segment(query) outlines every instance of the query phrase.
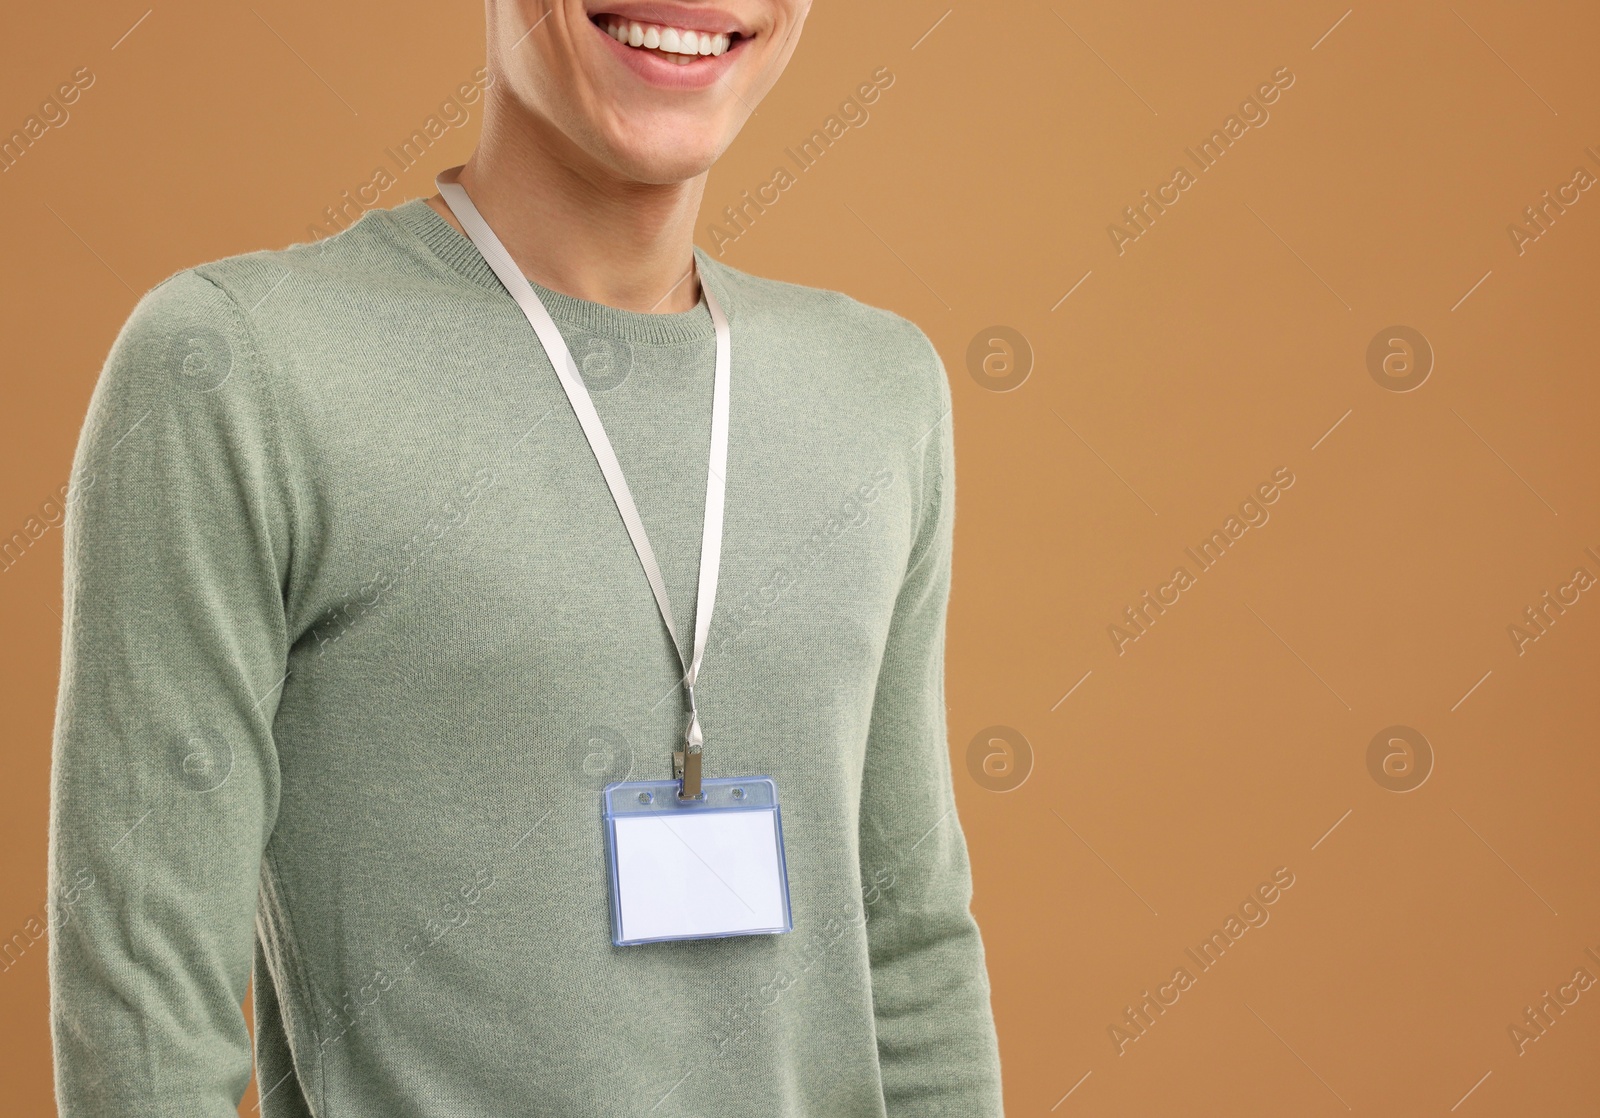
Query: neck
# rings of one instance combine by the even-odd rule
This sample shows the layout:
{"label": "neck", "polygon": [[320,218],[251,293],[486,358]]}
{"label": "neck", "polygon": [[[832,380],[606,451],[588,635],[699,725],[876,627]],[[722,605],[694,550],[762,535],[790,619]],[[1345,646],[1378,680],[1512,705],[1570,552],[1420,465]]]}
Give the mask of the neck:
{"label": "neck", "polygon": [[[621,309],[649,313],[667,313],[693,310],[701,297],[694,273],[692,230],[705,184],[704,174],[682,183],[653,184],[627,180],[597,163],[550,124],[504,103],[486,107],[482,139],[457,179],[526,277],[537,284],[573,297]],[[462,227],[437,193],[426,202],[459,231]]]}

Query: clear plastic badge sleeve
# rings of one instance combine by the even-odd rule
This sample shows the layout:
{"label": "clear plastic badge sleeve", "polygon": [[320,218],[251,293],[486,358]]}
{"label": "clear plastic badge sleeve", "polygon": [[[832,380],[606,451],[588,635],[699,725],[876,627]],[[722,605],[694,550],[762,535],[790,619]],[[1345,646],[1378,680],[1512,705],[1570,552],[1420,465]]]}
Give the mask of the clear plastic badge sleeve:
{"label": "clear plastic badge sleeve", "polygon": [[777,789],[771,777],[705,779],[702,799],[680,800],[675,779],[609,784],[603,791],[603,816],[610,886],[613,943],[620,946],[655,942],[789,932],[792,922]]}

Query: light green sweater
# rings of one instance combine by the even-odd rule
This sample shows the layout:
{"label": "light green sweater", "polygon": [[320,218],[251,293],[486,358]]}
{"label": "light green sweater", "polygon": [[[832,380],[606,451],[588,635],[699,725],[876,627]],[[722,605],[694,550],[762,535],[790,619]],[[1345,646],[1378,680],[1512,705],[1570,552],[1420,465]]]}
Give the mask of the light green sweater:
{"label": "light green sweater", "polygon": [[[610,780],[665,777],[686,717],[673,650],[601,473],[532,329],[470,243],[420,200],[374,213],[327,242],[229,259],[176,274],[142,298],[108,356],[81,439],[66,530],[66,627],[54,765],[51,965],[58,1094],[64,1118],[231,1115],[252,1071],[241,1001],[255,974],[258,1077],[267,1118],[952,1116],[1000,1115],[999,1064],[965,847],[953,803],[943,699],[943,655],[954,505],[950,393],[937,352],[910,322],[837,294],[755,278],[700,255],[701,271],[730,316],[733,368],[726,530],[720,592],[698,691],[708,776],[772,774],[781,794],[795,929],[790,934],[617,948],[611,945],[599,791]],[[642,512],[688,645],[705,487],[714,333],[706,305],[673,315],[624,312],[539,289],[579,361]]]}

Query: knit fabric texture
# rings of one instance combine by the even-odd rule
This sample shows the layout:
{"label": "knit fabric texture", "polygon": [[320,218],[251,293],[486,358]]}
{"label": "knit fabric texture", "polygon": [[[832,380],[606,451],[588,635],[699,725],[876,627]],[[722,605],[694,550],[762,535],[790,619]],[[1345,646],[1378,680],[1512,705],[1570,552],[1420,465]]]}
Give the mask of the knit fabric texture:
{"label": "knit fabric texture", "polygon": [[[666,777],[686,720],[679,665],[604,479],[536,335],[475,247],[423,201],[414,199],[317,243],[235,257],[174,274],[139,300],[100,373],[76,458],[67,515],[64,650],[53,764],[50,967],[58,1101],[63,1118],[232,1116],[253,1069],[242,1003],[253,975],[258,1083],[265,1118],[711,1117],[986,1118],[1001,1115],[999,1061],[966,850],[952,792],[942,681],[954,504],[950,389],[937,352],[912,323],[839,294],[748,276],[696,250],[701,275],[728,313],[732,342],[731,426],[721,584],[697,691],[709,776],[772,775],[780,792],[794,927],[788,934],[613,947],[599,793],[609,781]],[[707,305],[666,315],[623,311],[535,286],[570,346],[614,445],[659,559],[685,649],[690,645],[705,490],[715,338]]]}

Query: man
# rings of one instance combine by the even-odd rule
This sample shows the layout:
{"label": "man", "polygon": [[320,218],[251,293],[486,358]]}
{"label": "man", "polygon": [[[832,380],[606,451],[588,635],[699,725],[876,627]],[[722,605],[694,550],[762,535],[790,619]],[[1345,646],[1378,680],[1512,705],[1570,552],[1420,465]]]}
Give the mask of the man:
{"label": "man", "polygon": [[[942,672],[954,494],[949,389],[933,346],[907,321],[836,294],[749,277],[692,248],[706,171],[785,66],[807,13],[805,0],[736,0],[726,9],[679,2],[488,0],[488,93],[480,147],[440,196],[378,211],[324,242],[233,258],[175,274],[142,299],[114,346],[94,396],[76,463],[52,820],[53,1016],[60,1109],[65,1118],[232,1115],[252,1071],[241,1001],[253,972],[260,1109],[267,1118],[493,1116],[999,1116],[998,1056],[946,746]],[[702,726],[706,777],[769,774],[780,794],[792,932],[615,946],[599,793],[610,782],[683,775],[686,724]],[[716,505],[723,510],[717,608],[678,613],[670,634],[580,403],[591,399],[660,567],[661,601],[694,602]],[[582,381],[569,387],[517,299],[531,291],[559,329]],[[725,474],[710,469],[718,353],[732,352]],[[702,612],[712,619],[690,712],[681,660]],[[492,236],[528,283],[518,294],[484,256]]]}

